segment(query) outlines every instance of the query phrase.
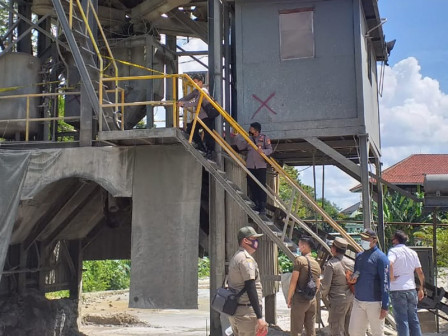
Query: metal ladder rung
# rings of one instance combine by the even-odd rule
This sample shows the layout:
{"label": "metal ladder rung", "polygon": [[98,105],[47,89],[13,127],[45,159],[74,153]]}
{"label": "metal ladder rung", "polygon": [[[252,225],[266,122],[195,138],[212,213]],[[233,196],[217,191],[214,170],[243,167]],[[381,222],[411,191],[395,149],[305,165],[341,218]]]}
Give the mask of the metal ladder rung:
{"label": "metal ladder rung", "polygon": [[101,70],[95,66],[96,65],[86,64],[86,66],[99,72]]}
{"label": "metal ladder rung", "polygon": [[83,51],[91,55],[96,56],[96,53],[93,51],[82,46],[80,46],[81,51]]}
{"label": "metal ladder rung", "polygon": [[84,22],[83,19],[78,17],[79,16],[73,15],[72,14],[72,18],[80,22]]}
{"label": "metal ladder rung", "polygon": [[87,39],[90,39],[90,37],[86,34],[85,33],[75,29],[72,30],[72,31],[77,34]]}

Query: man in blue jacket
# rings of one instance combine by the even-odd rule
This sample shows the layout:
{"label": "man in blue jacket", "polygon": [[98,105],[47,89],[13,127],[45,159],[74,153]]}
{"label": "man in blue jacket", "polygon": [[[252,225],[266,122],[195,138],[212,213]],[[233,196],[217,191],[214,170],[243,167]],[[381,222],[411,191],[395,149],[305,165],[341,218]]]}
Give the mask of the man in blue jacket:
{"label": "man in blue jacket", "polygon": [[365,336],[369,324],[372,336],[383,336],[384,320],[388,313],[389,301],[389,261],[387,257],[377,246],[378,238],[376,233],[370,229],[366,229],[361,235],[361,245],[364,249],[364,252],[358,254],[355,259],[354,274],[359,274],[355,287],[355,296],[350,321],[349,330],[350,336]]}

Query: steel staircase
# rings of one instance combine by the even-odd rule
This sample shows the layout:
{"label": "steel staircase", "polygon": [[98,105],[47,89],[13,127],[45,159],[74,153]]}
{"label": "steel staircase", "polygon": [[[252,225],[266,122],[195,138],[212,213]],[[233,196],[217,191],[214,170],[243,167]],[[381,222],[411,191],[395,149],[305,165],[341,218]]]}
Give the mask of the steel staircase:
{"label": "steel staircase", "polygon": [[[194,148],[194,147],[180,130],[177,131],[177,138],[182,144],[193,156],[217,181],[246,213],[259,227],[263,232],[267,236],[292,260],[297,256],[293,253],[297,250],[297,245],[292,241],[290,237],[283,232],[270,220],[261,217],[257,212],[253,210],[254,204],[244,192],[232,181],[228,178],[225,172],[220,169],[216,162],[206,158],[204,153]],[[302,228],[304,229],[324,246],[327,244],[314,232],[305,224]]]}
{"label": "steel staircase", "polygon": [[[80,75],[83,86],[97,119],[103,118],[98,122],[102,126],[100,130],[111,130],[118,129],[116,117],[116,108],[106,106],[112,103],[110,91],[102,82],[102,78],[104,70],[103,61],[96,39],[88,23],[89,19],[94,12],[93,19],[98,19],[94,10],[89,10],[85,11],[78,0],[62,0],[52,0],[55,10]],[[106,47],[111,54],[110,50],[105,39]],[[102,33],[99,21],[98,23],[98,28]],[[115,68],[115,75],[117,76],[116,65]],[[89,0],[88,6],[92,5]],[[116,93],[115,98],[119,97]]]}
{"label": "steel staircase", "polygon": [[[294,199],[297,194],[327,223],[336,231],[340,233],[349,243],[355,251],[361,251],[360,246],[322,209],[312,197],[307,194],[297,182],[291,178],[275,160],[260,153],[264,159],[278,174],[284,178],[291,191],[291,199],[286,202],[281,199],[277,193],[261,184],[250,172],[246,167],[244,161],[218,133],[209,129],[198,117],[200,108],[204,99],[214,106],[218,110],[228,126],[237,131],[254,149],[258,149],[248,136],[245,130],[204,91],[192,82],[187,75],[179,75],[182,79],[186,79],[200,94],[195,114],[191,133],[187,139],[179,129],[177,137],[184,146],[216,180],[259,227],[290,259],[294,261],[297,246],[292,240],[293,229],[298,226],[312,236],[325,252],[331,254],[331,251],[325,240],[320,237],[309,225],[299,218],[293,209]],[[282,231],[270,220],[266,220],[265,216],[261,217],[252,209],[253,203],[240,189],[237,185],[227,178],[226,173],[220,169],[214,161],[207,160],[202,153],[195,149],[192,144],[192,136],[195,127],[200,126],[214,138],[216,142],[245,173],[254,180],[273,202],[275,206],[282,210],[286,215]]]}

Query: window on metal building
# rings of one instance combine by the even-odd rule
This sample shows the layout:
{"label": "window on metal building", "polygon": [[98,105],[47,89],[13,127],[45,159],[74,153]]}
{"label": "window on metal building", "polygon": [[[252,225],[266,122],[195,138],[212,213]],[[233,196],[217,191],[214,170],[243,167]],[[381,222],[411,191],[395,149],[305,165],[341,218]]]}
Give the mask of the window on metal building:
{"label": "window on metal building", "polygon": [[279,12],[280,46],[280,54],[281,60],[285,60],[314,57],[315,53],[313,21],[313,14],[314,12],[312,8],[300,8],[302,9],[282,10]]}

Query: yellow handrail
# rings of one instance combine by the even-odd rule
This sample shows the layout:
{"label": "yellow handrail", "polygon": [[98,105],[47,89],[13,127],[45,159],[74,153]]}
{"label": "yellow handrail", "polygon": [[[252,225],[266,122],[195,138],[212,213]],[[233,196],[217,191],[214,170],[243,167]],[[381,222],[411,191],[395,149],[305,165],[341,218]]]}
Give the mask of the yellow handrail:
{"label": "yellow handrail", "polygon": [[[163,75],[128,76],[124,77],[115,77],[105,78],[104,81],[144,80],[153,79],[173,79],[178,78],[184,80],[192,87],[198,90],[199,94],[199,98],[192,123],[192,129],[188,139],[191,144],[194,132],[198,122],[199,122],[204,129],[211,134],[212,137],[216,137],[218,134],[212,134],[212,131],[205,127],[198,117],[203,100],[207,100],[214,108],[218,110],[223,119],[227,122],[229,127],[231,127],[244,138],[247,143],[254,149],[257,150],[257,146],[252,141],[245,130],[203,90],[186,74],[167,74]],[[260,154],[263,158],[279,175],[283,177],[290,187],[294,188],[315,211],[322,216],[324,220],[344,237],[353,247],[356,251],[361,251],[361,247],[357,244],[355,240],[342,229],[303,189],[297,182],[287,175],[280,165],[273,159],[263,154]],[[173,102],[173,116],[175,120],[175,126],[179,124],[177,120],[178,116],[176,112],[175,104]],[[175,86],[173,86],[173,97],[176,95]]]}
{"label": "yellow handrail", "polygon": [[[109,45],[108,41],[101,24],[94,6],[90,0],[87,1],[87,15],[84,10],[80,1],[81,0],[76,0],[77,5],[83,21],[87,32],[96,54],[98,58],[99,68],[99,85],[98,92],[99,106],[100,116],[98,117],[99,121],[99,127],[102,131],[102,124],[103,90],[104,68],[104,62],[102,54],[101,54],[95,37],[89,24],[89,13],[93,13],[92,14],[97,24],[97,26],[111,60],[114,69],[115,77],[118,77],[118,68]],[[115,105],[119,103],[119,96],[118,81],[115,81],[114,98]],[[69,15],[69,21],[70,27],[72,30],[73,14],[73,0],[70,0]]]}
{"label": "yellow handrail", "polygon": [[30,122],[55,121],[78,120],[81,118],[79,117],[67,117],[63,116],[53,117],[44,117],[30,118],[30,98],[47,97],[51,97],[73,95],[80,95],[80,92],[59,92],[57,93],[34,93],[4,96],[0,96],[0,100],[21,99],[26,98],[26,103],[25,118],[20,118],[0,119],[0,123],[25,122],[25,141],[29,142]]}
{"label": "yellow handrail", "polygon": [[[314,210],[322,216],[328,224],[341,234],[342,237],[346,239],[355,250],[362,251],[362,250],[358,243],[329,216],[306,192],[300,185],[287,174],[275,160],[267,156],[263,153],[260,154],[267,163],[281,176],[283,176],[290,186],[297,190],[308,203],[312,206]],[[188,75],[182,74],[183,77],[200,92],[200,101],[197,103],[200,108],[203,97],[218,110],[221,115],[228,123],[232,128],[238,132],[253,149],[258,150],[257,146],[253,142],[248,135],[248,134],[237,122],[200,88]],[[194,132],[195,123],[193,125],[191,133]],[[195,120],[198,116],[198,110],[195,117]],[[190,143],[192,137],[190,135]]]}
{"label": "yellow handrail", "polygon": [[[118,84],[121,81],[138,80],[159,79],[172,80],[173,84],[173,100],[167,101],[124,102],[124,90],[121,88],[121,102],[116,101],[114,104],[108,104],[107,106],[121,106],[122,112],[122,129],[124,129],[124,106],[151,105],[164,105],[173,107],[173,123],[175,127],[180,127],[179,116],[176,104],[177,98],[177,80],[180,79],[185,82],[194,89],[198,90],[198,101],[192,122],[192,129],[188,141],[192,142],[195,129],[200,124],[204,131],[208,132],[229,155],[237,160],[239,165],[244,165],[244,161],[240,157],[227,143],[218,132],[209,129],[199,118],[200,110],[204,99],[216,109],[227,123],[226,127],[230,127],[240,134],[251,147],[256,150],[258,149],[246,132],[234,119],[186,74],[167,74],[163,75],[156,75],[113,77],[103,78],[104,82],[112,81],[116,83],[116,88],[111,91],[120,90]],[[263,158],[279,175],[283,177],[290,187],[297,191],[299,196],[309,204],[310,204],[315,211],[322,216],[323,220],[331,226],[345,238],[357,251],[361,251],[360,247],[353,238],[349,235],[312,199],[295,180],[291,178],[275,160],[261,153]],[[27,97],[27,125],[31,118],[29,118],[29,98],[33,96],[41,96],[38,94],[25,94],[14,97]],[[283,204],[277,195],[274,195],[274,201],[278,204]],[[303,224],[303,222],[294,215],[290,215],[296,222]],[[264,186],[260,186],[270,195],[272,194]],[[100,100],[100,107],[105,106]],[[0,97],[0,99],[5,98],[12,96]],[[65,95],[73,93],[62,93]],[[99,119],[101,120],[103,116],[101,115]],[[96,45],[95,49],[99,52]],[[27,135],[29,130],[27,126]],[[100,94],[103,91],[99,90]]]}

